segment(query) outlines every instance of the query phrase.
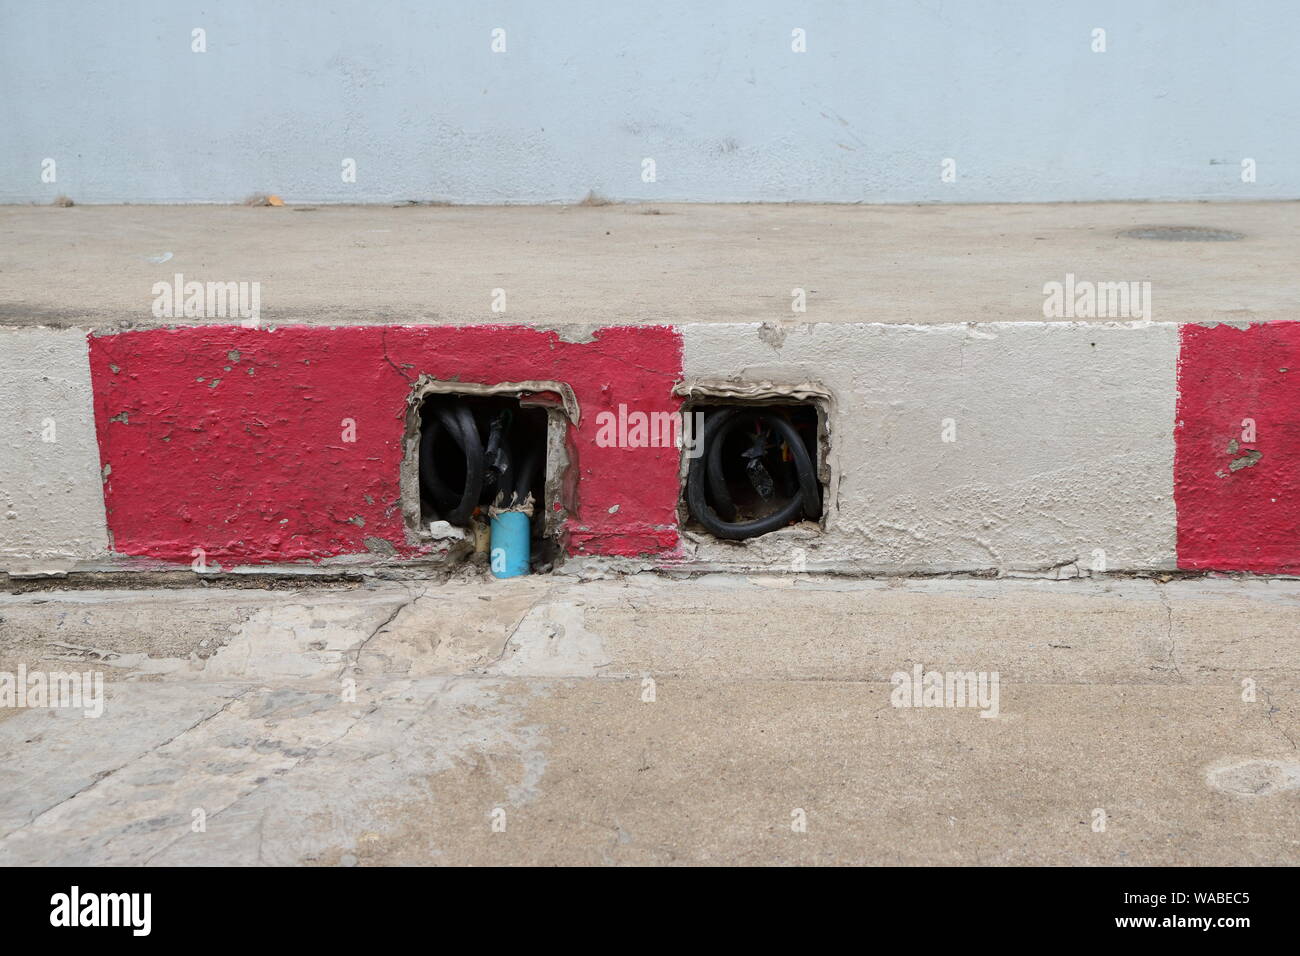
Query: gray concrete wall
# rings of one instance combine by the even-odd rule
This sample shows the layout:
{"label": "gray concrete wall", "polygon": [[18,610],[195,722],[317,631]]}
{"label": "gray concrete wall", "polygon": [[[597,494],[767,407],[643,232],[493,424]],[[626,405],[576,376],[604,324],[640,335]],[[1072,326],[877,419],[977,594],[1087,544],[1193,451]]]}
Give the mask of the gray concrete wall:
{"label": "gray concrete wall", "polygon": [[[0,202],[47,202],[64,193],[78,202],[231,202],[260,191],[309,202],[440,200],[475,203],[575,201],[592,189],[614,199],[724,201],[947,202],[1296,197],[1300,191],[1300,62],[1294,53],[1300,6],[1287,2],[1000,2],[854,3],[721,0],[713,3],[423,3],[382,0],[362,5],[232,0],[216,5],[142,0],[136,3],[0,0]],[[1257,182],[1242,182],[1242,159],[1256,161]],[[806,53],[791,50],[794,29],[806,31]],[[492,30],[505,29],[505,52],[492,52]],[[205,30],[206,52],[192,52],[194,29]],[[1092,52],[1096,28],[1106,30],[1106,52]],[[956,180],[941,181],[943,160],[955,160]],[[343,181],[343,160],[356,161],[356,182]],[[655,160],[655,182],[641,178],[646,158]],[[44,161],[54,160],[54,181],[42,181]]]}

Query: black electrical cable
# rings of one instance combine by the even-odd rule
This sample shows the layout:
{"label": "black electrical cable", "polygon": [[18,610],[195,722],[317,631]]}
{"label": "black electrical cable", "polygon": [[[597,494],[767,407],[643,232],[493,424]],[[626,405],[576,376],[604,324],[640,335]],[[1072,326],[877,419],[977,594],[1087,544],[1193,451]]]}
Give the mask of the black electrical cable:
{"label": "black electrical cable", "polygon": [[533,450],[524,459],[517,472],[513,489],[514,497],[512,504],[523,504],[530,493],[536,472],[541,460],[540,452]]}
{"label": "black electrical cable", "polygon": [[[445,520],[452,524],[462,526],[467,525],[482,492],[486,470],[484,450],[473,415],[465,405],[458,405],[450,410],[442,406],[434,409],[434,419],[425,427],[421,441],[420,477],[423,488]],[[442,482],[435,468],[433,450],[438,433],[444,429],[462,450],[466,460],[466,474],[464,487],[459,496]]]}
{"label": "black electrical cable", "polygon": [[[785,526],[802,516],[814,521],[821,515],[820,487],[813,464],[802,439],[792,425],[778,413],[756,409],[729,407],[713,412],[704,420],[701,455],[691,461],[687,485],[687,501],[690,512],[709,532],[720,538],[731,540],[750,538]],[[768,426],[780,435],[789,451],[799,491],[774,513],[747,521],[735,521],[736,509],[724,480],[721,456],[724,443],[734,429],[752,423]]]}
{"label": "black electrical cable", "polygon": [[454,507],[459,497],[443,483],[435,468],[432,450],[443,425],[432,414],[429,419],[425,424],[421,435],[419,473],[420,486],[425,496],[431,501],[438,512],[445,512]]}
{"label": "black electrical cable", "polygon": [[511,416],[508,411],[502,411],[492,419],[489,429],[489,436],[485,449],[485,494],[482,496],[492,503],[497,504],[501,498],[513,492],[514,473],[511,447],[506,435]]}
{"label": "black electrical cable", "polygon": [[[540,449],[533,446],[517,465],[515,445],[522,439],[517,427],[511,430],[511,417],[506,413],[496,416],[488,427],[488,439],[485,445],[481,440],[480,428],[468,406],[456,405],[428,406],[420,444],[419,480],[422,490],[442,519],[464,527],[479,504],[490,504],[505,508],[523,504],[531,492],[543,456]],[[437,470],[435,448],[442,433],[449,435],[465,456],[466,479],[463,489],[458,491],[448,486]]]}

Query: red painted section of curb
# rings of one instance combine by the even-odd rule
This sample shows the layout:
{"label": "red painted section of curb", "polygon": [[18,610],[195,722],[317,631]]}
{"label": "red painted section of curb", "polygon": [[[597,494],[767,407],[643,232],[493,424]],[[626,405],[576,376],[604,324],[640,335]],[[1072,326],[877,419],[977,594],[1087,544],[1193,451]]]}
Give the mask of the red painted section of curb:
{"label": "red painted section of curb", "polygon": [[[602,447],[596,443],[597,415],[621,404],[648,412],[681,409],[671,390],[682,375],[682,340],[677,330],[660,325],[599,329],[590,342],[563,342],[557,333],[528,327],[293,327],[258,331],[229,325],[139,331],[89,336],[91,375],[109,529],[117,553],[190,563],[195,548],[220,565],[289,561],[393,550],[406,557],[420,552],[406,543],[399,488],[407,396],[419,375],[487,384],[538,379],[569,383],[579,402],[580,424],[570,429],[579,498],[566,530],[570,552],[630,556],[662,553],[676,546],[679,455],[676,449]],[[344,419],[355,421],[355,442],[343,441]]]}
{"label": "red painted section of curb", "polygon": [[1177,552],[1179,568],[1267,573],[1300,573],[1300,323],[1272,322],[1247,327],[1183,325],[1181,329],[1175,438],[1174,493],[1177,512]]}

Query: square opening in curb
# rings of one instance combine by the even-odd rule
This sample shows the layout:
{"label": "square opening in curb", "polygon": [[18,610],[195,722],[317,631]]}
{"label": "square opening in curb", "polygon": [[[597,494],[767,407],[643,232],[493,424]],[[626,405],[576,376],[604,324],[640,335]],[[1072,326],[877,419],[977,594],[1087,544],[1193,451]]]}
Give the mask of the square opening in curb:
{"label": "square opening in curb", "polygon": [[527,515],[529,571],[548,571],[562,552],[558,537],[568,509],[568,426],[576,412],[576,401],[567,385],[549,382],[509,383],[482,385],[421,379],[410,394],[402,479],[403,512],[409,540],[450,561],[489,561],[489,530],[493,517],[510,513]]}
{"label": "square opening in curb", "polygon": [[684,447],[681,511],[685,529],[722,540],[748,540],[792,527],[822,531],[828,493],[826,403],[819,395],[795,398],[786,390],[775,388],[746,395],[709,395],[706,389],[696,387],[684,408],[694,430],[694,447]]}

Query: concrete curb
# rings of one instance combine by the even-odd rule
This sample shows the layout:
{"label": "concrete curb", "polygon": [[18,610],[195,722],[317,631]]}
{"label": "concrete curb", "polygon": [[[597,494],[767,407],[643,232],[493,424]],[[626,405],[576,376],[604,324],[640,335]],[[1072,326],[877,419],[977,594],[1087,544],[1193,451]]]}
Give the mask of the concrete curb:
{"label": "concrete curb", "polygon": [[[577,499],[566,520],[564,542],[570,559],[618,568],[802,570],[857,574],[1146,572],[1182,569],[1300,573],[1300,433],[1287,412],[1300,404],[1300,324],[1184,325],[1138,321],[935,324],[700,323],[675,326],[610,326],[570,342],[557,332],[522,326],[404,326],[248,328],[211,325],[105,334],[50,328],[0,329],[0,398],[16,413],[0,425],[5,514],[0,524],[0,570],[11,574],[204,566],[207,570],[414,567],[437,563],[438,555],[403,526],[400,483],[405,405],[411,383],[422,375],[463,382],[562,381],[572,386],[582,415],[570,431]],[[681,456],[678,448],[609,441],[606,427],[620,414],[681,410],[680,389],[711,382],[758,389],[813,383],[827,394],[826,512],[819,526],[806,522],[742,543],[719,542],[686,526],[680,503]]]}

